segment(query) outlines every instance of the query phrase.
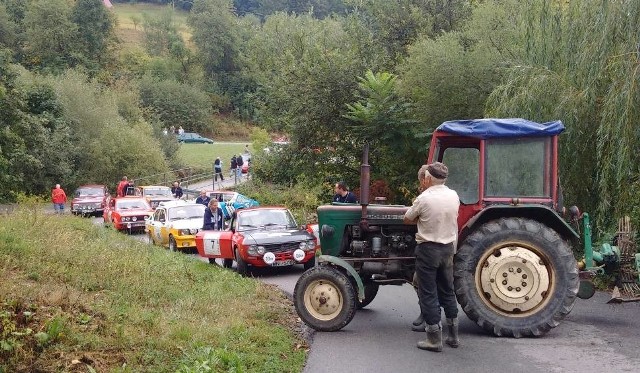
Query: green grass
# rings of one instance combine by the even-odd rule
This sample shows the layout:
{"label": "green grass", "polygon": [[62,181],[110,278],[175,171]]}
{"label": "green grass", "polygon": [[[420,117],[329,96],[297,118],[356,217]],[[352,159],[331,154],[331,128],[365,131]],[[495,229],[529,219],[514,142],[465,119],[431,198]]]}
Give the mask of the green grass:
{"label": "green grass", "polygon": [[[156,17],[160,16],[162,12],[171,7],[167,5],[160,5],[145,3],[131,4],[113,3],[113,7],[111,8],[117,19],[117,27],[116,32],[125,45],[134,45],[141,46],[143,42],[143,32],[144,16]],[[178,26],[178,31],[188,45],[190,45],[191,33],[187,23],[188,12],[175,9],[173,12],[175,21]],[[133,18],[138,18],[141,22],[136,25],[133,21]]]}
{"label": "green grass", "polygon": [[41,213],[41,208],[20,209],[10,216],[0,216],[0,318],[3,326],[0,330],[0,371],[199,372],[301,372],[305,356],[304,343],[295,331],[301,326],[289,301],[275,288],[186,256],[148,245],[118,232],[93,225],[89,219]]}
{"label": "green grass", "polygon": [[178,156],[182,165],[189,167],[210,170],[212,169],[214,160],[219,156],[223,163],[223,170],[228,173],[230,165],[230,160],[233,155],[237,155],[244,152],[245,145],[249,145],[251,151],[251,142],[216,142],[213,144],[181,144],[178,152]]}

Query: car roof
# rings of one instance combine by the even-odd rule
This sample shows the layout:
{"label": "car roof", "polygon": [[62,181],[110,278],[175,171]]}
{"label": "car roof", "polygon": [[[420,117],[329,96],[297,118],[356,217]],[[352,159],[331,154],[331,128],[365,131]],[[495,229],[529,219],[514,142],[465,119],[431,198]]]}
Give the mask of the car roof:
{"label": "car roof", "polygon": [[240,209],[236,210],[237,213],[241,213],[249,211],[271,210],[285,210],[289,211],[290,210],[286,207],[282,206],[261,206],[257,207],[252,207]]}
{"label": "car roof", "polygon": [[138,187],[142,189],[149,188],[155,188],[162,189],[167,188],[165,189],[169,189],[171,188],[167,186],[157,185],[146,185],[144,186],[140,186]]}
{"label": "car roof", "polygon": [[171,200],[173,201],[168,201],[162,202],[157,206],[159,207],[170,208],[174,207],[189,206],[195,206],[193,205],[200,206],[205,206],[203,205],[198,203],[181,200]]}
{"label": "car roof", "polygon": [[116,197],[113,199],[118,200],[131,200],[135,199],[138,200],[142,200],[146,202],[147,202],[146,198],[145,198],[141,196],[134,196],[128,195],[126,196]]}
{"label": "car roof", "polygon": [[86,185],[81,185],[76,189],[89,188],[104,188],[105,186],[106,185],[98,184],[84,184]]}
{"label": "car roof", "polygon": [[241,194],[239,193],[234,191],[218,190],[203,190],[204,192],[209,193],[229,194]]}

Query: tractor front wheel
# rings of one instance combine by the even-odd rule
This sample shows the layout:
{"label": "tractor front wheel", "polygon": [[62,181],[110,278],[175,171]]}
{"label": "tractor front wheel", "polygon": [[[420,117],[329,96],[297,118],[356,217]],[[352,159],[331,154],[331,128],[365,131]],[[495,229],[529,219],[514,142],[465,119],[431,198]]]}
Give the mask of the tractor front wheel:
{"label": "tractor front wheel", "polygon": [[349,277],[338,269],[328,265],[319,265],[305,271],[297,281],[294,291],[294,302],[297,313],[306,324],[318,331],[336,331],[347,325],[355,315],[356,309],[356,301],[355,292]]}
{"label": "tractor front wheel", "polygon": [[577,264],[568,244],[554,230],[536,221],[523,218],[503,218],[485,223],[465,239],[455,257],[454,276],[457,299],[467,316],[481,327],[497,336],[523,337],[528,336],[540,336],[556,326],[573,308],[579,284]]}

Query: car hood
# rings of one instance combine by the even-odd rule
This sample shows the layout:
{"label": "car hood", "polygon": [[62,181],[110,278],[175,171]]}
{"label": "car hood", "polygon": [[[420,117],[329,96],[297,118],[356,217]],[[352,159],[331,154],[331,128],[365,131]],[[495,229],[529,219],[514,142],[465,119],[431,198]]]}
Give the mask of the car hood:
{"label": "car hood", "polygon": [[90,196],[92,197],[86,196],[88,197],[79,197],[73,198],[72,203],[101,203],[103,200],[103,198],[99,196],[94,196],[96,197]]}
{"label": "car hood", "polygon": [[119,215],[122,216],[130,216],[147,215],[151,215],[153,212],[149,210],[143,209],[134,209],[132,210],[124,210],[118,211]]}
{"label": "car hood", "polygon": [[170,201],[174,200],[174,197],[170,196],[146,196],[145,198],[151,201]]}
{"label": "car hood", "polygon": [[297,242],[305,240],[311,240],[315,238],[306,231],[294,229],[295,230],[254,230],[241,232],[244,237],[244,244],[249,245],[256,244],[260,245],[273,244],[280,244],[292,242]]}
{"label": "car hood", "polygon": [[203,224],[203,218],[190,218],[192,219],[181,220],[175,221],[170,224],[171,227],[175,229],[198,229],[202,228]]}

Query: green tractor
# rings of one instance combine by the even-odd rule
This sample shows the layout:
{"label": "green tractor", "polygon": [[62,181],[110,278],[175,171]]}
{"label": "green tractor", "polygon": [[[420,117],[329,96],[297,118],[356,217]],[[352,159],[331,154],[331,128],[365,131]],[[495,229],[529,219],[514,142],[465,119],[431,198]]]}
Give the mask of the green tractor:
{"label": "green tractor", "polygon": [[[585,258],[580,272],[571,248],[582,239],[562,216],[565,212],[558,177],[558,135],[565,129],[561,122],[537,123],[519,119],[480,119],[444,122],[433,134],[427,163],[439,161],[450,167],[447,185],[458,193],[461,202],[458,218],[459,233],[454,266],[455,289],[458,302],[468,317],[484,329],[498,336],[539,336],[554,328],[572,310],[576,297],[589,298],[595,290],[591,280],[595,273],[610,269],[603,262],[620,264],[629,268],[640,261],[634,252],[633,263],[629,264],[630,253],[622,254],[617,248],[609,246],[599,252],[592,251],[588,216],[571,207],[569,220],[575,222],[582,218],[584,225]],[[321,252],[316,266],[304,272],[295,285],[294,300],[297,313],[306,324],[319,331],[333,331],[341,329],[351,321],[357,309],[367,306],[375,297],[380,285],[400,285],[412,282],[415,268],[415,225],[403,225],[403,216],[409,207],[398,205],[369,204],[369,183],[368,147],[365,147],[360,175],[361,205],[334,203],[317,207]],[[635,282],[619,300],[633,300],[640,293]]]}

